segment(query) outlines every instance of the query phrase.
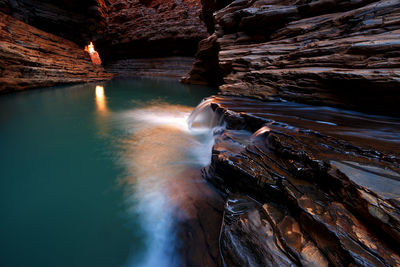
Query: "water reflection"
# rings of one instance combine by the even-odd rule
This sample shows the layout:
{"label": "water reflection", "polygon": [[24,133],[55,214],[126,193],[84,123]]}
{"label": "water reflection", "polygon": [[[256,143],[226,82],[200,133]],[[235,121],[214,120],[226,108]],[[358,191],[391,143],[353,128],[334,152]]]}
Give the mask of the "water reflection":
{"label": "water reflection", "polygon": [[104,91],[104,87],[99,85],[97,85],[95,89],[96,102],[97,108],[100,113],[100,114],[104,114],[108,112],[107,106],[106,99]]}

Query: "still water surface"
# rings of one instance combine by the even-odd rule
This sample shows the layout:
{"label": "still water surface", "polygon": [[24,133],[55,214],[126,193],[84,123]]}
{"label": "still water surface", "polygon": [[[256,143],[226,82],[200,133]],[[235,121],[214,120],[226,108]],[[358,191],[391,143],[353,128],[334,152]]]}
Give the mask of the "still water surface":
{"label": "still water surface", "polygon": [[[43,89],[1,96],[0,104],[0,266],[45,266],[166,266],[179,264],[181,257],[175,254],[181,244],[176,233],[174,209],[182,204],[196,185],[184,184],[184,173],[196,171],[208,163],[210,155],[210,140],[209,131],[192,131],[188,129],[186,120],[191,111],[204,97],[214,92],[208,88],[182,85],[174,81],[166,80],[131,79],[110,81],[105,83],[68,86]],[[181,212],[179,216],[191,216]]]}

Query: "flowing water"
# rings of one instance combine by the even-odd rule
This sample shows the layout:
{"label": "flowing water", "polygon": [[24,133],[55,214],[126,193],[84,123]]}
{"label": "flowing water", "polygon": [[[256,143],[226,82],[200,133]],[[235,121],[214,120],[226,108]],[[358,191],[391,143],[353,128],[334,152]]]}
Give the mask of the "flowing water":
{"label": "flowing water", "polygon": [[130,79],[110,81],[105,83],[68,86],[29,91],[0,97],[0,266],[38,266],[42,267],[49,266],[175,266],[183,263],[212,264],[218,260],[217,237],[223,202],[218,194],[202,180],[200,170],[209,163],[212,143],[211,126],[191,122],[192,128],[188,127],[187,120],[191,111],[203,97],[214,93],[210,88],[181,85],[175,81],[163,80]]}

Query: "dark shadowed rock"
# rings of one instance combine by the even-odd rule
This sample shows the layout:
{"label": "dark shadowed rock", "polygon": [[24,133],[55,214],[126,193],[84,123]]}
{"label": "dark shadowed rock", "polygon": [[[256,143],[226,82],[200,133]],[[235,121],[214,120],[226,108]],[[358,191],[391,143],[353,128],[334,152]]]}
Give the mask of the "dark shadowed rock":
{"label": "dark shadowed rock", "polygon": [[200,41],[198,47],[198,51],[196,55],[196,59],[190,71],[186,76],[181,79],[181,82],[186,83],[206,85],[219,85],[223,82],[221,78],[222,75],[217,58],[218,56],[219,47],[216,41],[218,37],[214,34],[205,39]]}
{"label": "dark shadowed rock", "polygon": [[11,0],[2,0],[0,3],[0,11],[3,11],[17,19],[42,30],[73,41],[82,46],[93,40],[98,38],[102,33],[105,26],[105,19],[107,12],[107,1],[101,0]]}
{"label": "dark shadowed rock", "polygon": [[207,32],[204,23],[200,20],[201,8],[200,0],[170,0],[164,1],[158,0],[136,1],[111,0],[108,12],[105,31],[103,37],[99,42],[99,49],[104,60],[128,58],[148,57],[179,56],[193,56],[196,51],[198,42],[207,36]]}

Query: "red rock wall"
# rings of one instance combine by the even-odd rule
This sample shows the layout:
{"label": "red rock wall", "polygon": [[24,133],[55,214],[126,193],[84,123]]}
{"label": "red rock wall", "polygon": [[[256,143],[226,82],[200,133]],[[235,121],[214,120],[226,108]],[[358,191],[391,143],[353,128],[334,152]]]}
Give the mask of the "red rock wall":
{"label": "red rock wall", "polygon": [[88,82],[108,79],[113,76],[105,72],[102,66],[95,65],[90,61],[90,57],[82,48],[72,42],[52,34],[47,33],[18,20],[10,16],[0,12],[0,93],[4,93],[31,88],[51,86],[61,83],[65,83]]}
{"label": "red rock wall", "polygon": [[[400,2],[392,0],[379,0],[342,1],[336,0],[288,1],[266,0],[251,1],[244,0],[235,2],[214,14],[215,26],[215,34],[200,45],[196,64],[185,81],[197,83],[210,83],[221,82],[220,90],[222,94],[249,96],[264,99],[283,99],[314,104],[328,105],[360,110],[368,112],[400,116],[400,109],[396,106],[400,99],[400,9]],[[219,73],[219,77],[210,77],[209,73]]]}

